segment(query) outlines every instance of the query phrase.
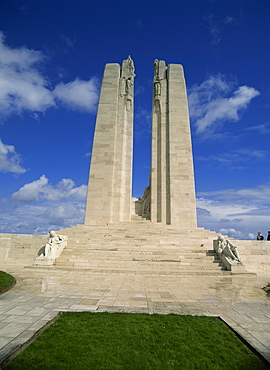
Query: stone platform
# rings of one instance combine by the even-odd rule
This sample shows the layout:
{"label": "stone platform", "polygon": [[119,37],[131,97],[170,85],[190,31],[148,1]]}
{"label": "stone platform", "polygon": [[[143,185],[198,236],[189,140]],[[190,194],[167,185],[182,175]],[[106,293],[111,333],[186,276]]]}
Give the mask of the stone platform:
{"label": "stone platform", "polygon": [[267,359],[270,360],[270,301],[262,289],[270,280],[270,273],[259,276],[255,274],[233,275],[228,271],[223,270],[213,250],[213,240],[217,237],[216,233],[200,228],[188,231],[151,223],[136,217],[133,222],[100,226],[78,226],[59,231],[59,234],[68,235],[68,244],[53,266],[34,266],[35,257],[45,240],[43,236],[37,237],[1,236],[5,242],[6,258],[0,261],[0,269],[14,275],[18,283],[10,291],[0,296],[0,362],[28,340],[60,311],[141,312],[165,314],[169,313],[219,316]]}
{"label": "stone platform", "polygon": [[168,313],[219,316],[267,359],[270,360],[270,301],[262,289],[270,280],[270,276],[260,277],[248,275],[226,276],[193,276],[134,273],[124,273],[94,272],[86,270],[62,270],[55,267],[53,270],[41,269],[31,269],[13,266],[0,266],[1,269],[15,276],[17,280],[16,286],[9,291],[0,296],[0,362],[29,339],[60,311],[139,312],[167,314]]}

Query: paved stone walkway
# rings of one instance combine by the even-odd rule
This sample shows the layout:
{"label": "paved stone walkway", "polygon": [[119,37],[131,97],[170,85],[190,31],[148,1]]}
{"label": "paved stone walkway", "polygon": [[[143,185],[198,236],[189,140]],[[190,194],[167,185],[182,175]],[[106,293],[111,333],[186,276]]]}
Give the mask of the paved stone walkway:
{"label": "paved stone walkway", "polygon": [[61,311],[91,311],[169,313],[219,316],[243,337],[270,362],[270,300],[261,288],[270,282],[270,276],[259,277],[251,276],[221,276],[215,277],[193,276],[189,277],[176,275],[172,276],[111,273],[95,273],[88,271],[82,271],[22,269],[7,266],[4,270],[16,277],[17,283],[14,288],[0,296],[0,362],[27,340],[39,329]]}

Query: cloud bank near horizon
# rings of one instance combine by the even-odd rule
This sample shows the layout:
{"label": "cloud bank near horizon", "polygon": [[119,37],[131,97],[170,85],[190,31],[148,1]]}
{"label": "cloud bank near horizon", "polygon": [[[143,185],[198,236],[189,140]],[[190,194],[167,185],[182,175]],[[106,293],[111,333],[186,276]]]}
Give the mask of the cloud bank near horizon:
{"label": "cloud bank near horizon", "polygon": [[87,186],[85,185],[77,186],[72,179],[63,179],[54,185],[50,183],[49,179],[43,174],[40,178],[24,185],[8,199],[0,199],[0,210],[2,215],[0,223],[0,232],[20,233],[43,234],[51,230],[57,230],[79,224],[83,223],[84,217]]}
{"label": "cloud bank near horizon", "polygon": [[[57,230],[83,223],[85,210],[87,187],[86,185],[76,186],[72,179],[63,179],[54,185],[50,183],[49,179],[43,174],[40,178],[23,186],[8,199],[0,199],[0,210],[2,215],[0,223],[0,232],[39,234],[47,233],[50,230]],[[238,189],[231,189],[220,191],[197,193],[197,204],[198,226],[202,226],[213,231],[224,234],[237,239],[255,239],[256,235],[254,230],[261,231],[265,236],[269,228],[268,219],[265,217],[270,214],[270,183],[266,183],[254,188]]]}
{"label": "cloud bank near horizon", "polygon": [[254,229],[261,232],[265,237],[270,228],[269,221],[267,217],[270,213],[270,183],[265,183],[253,188],[231,189],[209,192],[202,192],[197,194],[197,202],[199,226],[203,226],[210,229],[227,235],[231,237],[242,239],[255,239],[256,234],[251,232]]}

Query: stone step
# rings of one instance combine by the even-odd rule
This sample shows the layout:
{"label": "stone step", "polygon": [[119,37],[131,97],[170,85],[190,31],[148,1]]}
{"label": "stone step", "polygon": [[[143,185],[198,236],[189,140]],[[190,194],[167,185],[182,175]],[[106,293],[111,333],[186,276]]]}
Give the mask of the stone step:
{"label": "stone step", "polygon": [[[210,256],[203,255],[201,256],[197,255],[191,256],[193,255],[171,255],[153,254],[155,255],[149,254],[124,254],[126,255],[118,254],[102,254],[86,253],[82,254],[72,253],[65,253],[63,252],[61,256],[57,259],[63,259],[73,257],[71,258],[76,258],[76,257],[80,258],[95,259],[102,259],[125,260],[130,260],[134,259],[151,260],[155,259],[156,260],[176,260],[201,261],[199,260],[205,261],[209,261]],[[210,260],[218,260],[217,256],[212,256]]]}
{"label": "stone step", "polygon": [[75,246],[67,247],[63,250],[62,255],[69,254],[76,254],[83,255],[81,254],[109,255],[113,256],[118,255],[124,256],[132,254],[133,255],[149,255],[154,256],[158,255],[165,256],[187,256],[202,257],[206,255],[210,256],[211,254],[212,256],[216,255],[214,251],[203,248],[199,249],[195,249],[187,248],[183,249],[178,247],[174,248],[165,248],[161,249],[156,247],[144,246],[132,246],[128,247],[118,246],[107,246],[88,246],[84,247],[80,246]]}
{"label": "stone step", "polygon": [[168,225],[159,225],[151,223],[143,224],[134,223],[130,222],[130,223],[115,224],[111,224],[106,226],[90,226],[80,225],[70,228],[62,230],[59,230],[59,234],[69,235],[70,236],[73,234],[87,235],[92,237],[96,235],[111,233],[113,237],[113,235],[126,233],[137,234],[142,235],[142,231],[147,234],[148,233],[152,235],[160,234],[164,237],[166,235],[171,237],[175,235],[191,237],[216,237],[217,233],[201,228],[197,228],[196,230],[188,231],[185,229],[175,229]]}
{"label": "stone step", "polygon": [[127,229],[119,230],[108,230],[102,229],[100,230],[96,229],[87,231],[83,230],[73,230],[68,232],[66,231],[59,231],[59,234],[63,234],[76,237],[79,236],[83,236],[87,237],[92,238],[96,236],[98,237],[102,235],[103,236],[112,236],[110,237],[119,236],[138,236],[139,238],[152,237],[162,237],[179,238],[183,240],[193,238],[214,238],[218,234],[213,235],[206,233],[190,233],[190,234],[178,232],[168,232],[168,230],[151,230],[153,229],[145,230],[142,228],[138,228],[138,230]]}
{"label": "stone step", "polygon": [[216,256],[215,254],[206,254],[205,251],[199,252],[190,253],[181,251],[172,253],[159,252],[159,251],[155,252],[143,251],[144,252],[132,251],[128,251],[122,252],[124,251],[111,250],[105,251],[107,250],[81,250],[77,251],[76,249],[70,250],[71,249],[62,251],[61,257],[73,255],[76,256],[85,256],[93,258],[103,257],[110,258],[118,258],[121,260],[128,258],[151,258],[174,259],[196,259],[196,260],[200,259],[205,260],[207,255],[208,257],[212,256],[212,258]]}
{"label": "stone step", "polygon": [[191,264],[190,265],[186,265],[179,263],[172,266],[172,263],[159,263],[155,262],[149,263],[143,263],[141,260],[140,263],[132,263],[128,264],[122,263],[122,264],[117,261],[114,265],[113,261],[108,261],[108,263],[98,263],[82,262],[84,261],[79,262],[75,262],[63,263],[58,263],[54,266],[58,267],[62,266],[65,267],[85,269],[105,269],[124,270],[122,269],[130,270],[134,270],[138,271],[141,270],[155,271],[160,270],[161,272],[164,270],[171,271],[172,273],[176,271],[187,271],[191,270],[204,271],[216,271],[225,270],[221,266],[213,267],[206,265],[207,266]]}
{"label": "stone step", "polygon": [[212,268],[216,268],[216,266],[221,266],[220,261],[216,260],[209,262],[198,260],[192,260],[184,259],[180,260],[174,259],[141,259],[137,258],[122,260],[117,259],[93,258],[83,258],[70,256],[70,257],[60,259],[56,261],[56,265],[62,265],[75,263],[79,263],[83,262],[91,265],[95,264],[95,265],[103,263],[112,263],[121,265],[124,264],[135,263],[140,264],[140,263],[144,264],[148,263],[152,265],[155,263],[163,264],[166,263],[171,266],[176,265],[191,266],[200,266]]}
{"label": "stone step", "polygon": [[117,241],[87,242],[73,242],[68,240],[67,248],[88,249],[116,249],[129,250],[133,249],[140,250],[146,249],[155,250],[172,250],[177,251],[181,250],[186,251],[191,250],[189,251],[196,250],[213,250],[213,243],[205,242],[201,244],[199,243],[182,244],[178,243],[151,243],[147,241],[143,242],[135,241],[124,241],[126,242]]}
{"label": "stone step", "polygon": [[204,232],[189,233],[177,231],[162,230],[157,230],[140,228],[136,229],[131,229],[125,228],[127,229],[114,230],[116,229],[95,229],[87,231],[83,229],[71,230],[70,231],[66,230],[60,230],[58,234],[63,234],[71,236],[73,235],[76,236],[80,235],[81,236],[85,236],[91,238],[102,235],[109,236],[119,236],[123,237],[123,235],[137,236],[142,238],[158,236],[163,237],[180,237],[182,240],[184,236],[186,239],[193,238],[214,238],[217,234],[204,233]]}
{"label": "stone step", "polygon": [[141,236],[137,237],[123,236],[121,235],[117,237],[112,236],[98,237],[84,237],[78,236],[76,237],[68,236],[69,244],[75,244],[82,243],[80,244],[91,243],[95,244],[100,243],[105,243],[109,242],[111,243],[115,243],[119,242],[120,244],[133,243],[145,244],[146,243],[154,245],[154,244],[161,245],[165,245],[169,244],[176,245],[191,245],[196,244],[201,245],[205,243],[209,243],[213,247],[213,239],[209,238],[191,238],[186,240],[179,238],[172,238],[170,237],[166,238],[165,236],[161,237],[143,237]]}
{"label": "stone step", "polygon": [[185,229],[176,229],[170,226],[154,224],[146,220],[141,220],[137,218],[135,222],[116,224],[110,224],[106,226],[88,226],[80,225],[59,231],[59,235],[68,235],[68,245],[57,260],[54,268],[69,269],[82,269],[86,271],[136,273],[168,274],[207,275],[218,275],[224,273],[213,249],[213,239],[217,238],[217,234],[201,228],[192,231]]}
{"label": "stone step", "polygon": [[[97,268],[99,269],[91,268],[84,268],[83,271],[90,273],[100,273],[113,274],[115,273],[120,274],[135,274],[133,275],[139,274],[150,275],[154,276],[165,275],[180,276],[178,275],[187,276],[222,276],[231,275],[231,272],[226,270],[190,270],[174,271],[162,269],[161,271],[159,270],[147,269],[143,270],[133,269],[135,270],[129,269],[119,269]],[[44,266],[40,267],[36,266],[26,266],[25,269],[49,271],[57,270],[66,271],[82,270],[82,267],[53,266],[52,266]]]}
{"label": "stone step", "polygon": [[78,249],[75,248],[71,249],[65,249],[59,258],[66,255],[70,255],[89,256],[93,257],[96,256],[106,256],[106,258],[114,257],[119,256],[119,259],[123,259],[130,256],[135,257],[140,257],[171,258],[169,259],[176,258],[184,258],[205,259],[206,256],[211,256],[213,257],[217,255],[213,252],[210,253],[206,251],[175,251],[171,250],[165,251],[153,250],[155,251],[145,250],[132,250],[110,249]]}
{"label": "stone step", "polygon": [[71,249],[82,250],[86,249],[99,250],[97,249],[106,250],[140,250],[138,251],[145,250],[162,250],[166,251],[170,250],[175,251],[190,251],[201,250],[205,251],[211,249],[209,250],[213,250],[212,244],[205,244],[201,245],[197,244],[188,245],[172,244],[163,244],[137,243],[126,243],[122,244],[117,242],[118,243],[103,242],[105,243],[88,243],[84,244],[76,243],[69,243],[65,249]]}
{"label": "stone step", "polygon": [[172,271],[175,270],[199,269],[206,270],[221,269],[218,263],[207,264],[198,262],[199,263],[195,263],[176,261],[172,261],[138,260],[123,261],[113,260],[99,260],[75,259],[70,258],[70,259],[66,261],[62,260],[56,262],[56,266],[71,266],[85,268],[87,267],[92,268],[96,267],[103,268],[127,268],[144,269],[145,267],[148,269],[162,269],[164,268]]}
{"label": "stone step", "polygon": [[221,268],[219,259],[216,256],[214,252],[202,253],[197,254],[189,253],[185,255],[166,254],[158,253],[160,254],[122,253],[114,253],[118,251],[100,252],[94,251],[82,253],[75,253],[78,251],[69,251],[65,250],[56,262],[56,266],[69,266],[85,268],[88,267],[97,267],[101,268],[115,266],[122,268],[125,266],[136,266],[136,269],[146,265],[151,266],[151,268],[165,268],[175,269],[184,268],[186,269],[192,267],[198,269],[219,269]]}

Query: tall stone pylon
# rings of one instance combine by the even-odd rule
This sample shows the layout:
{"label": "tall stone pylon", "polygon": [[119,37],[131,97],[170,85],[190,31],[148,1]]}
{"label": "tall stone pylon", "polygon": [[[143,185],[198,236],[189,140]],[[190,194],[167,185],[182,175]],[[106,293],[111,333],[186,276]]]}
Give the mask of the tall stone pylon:
{"label": "tall stone pylon", "polygon": [[164,61],[155,60],[154,65],[153,100],[152,127],[152,147],[151,170],[151,209],[150,218],[152,222],[157,222],[187,229],[192,229],[197,227],[196,213],[196,205],[192,149],[188,108],[186,91],[186,87],[182,65],[178,64],[171,64],[167,67]]}
{"label": "tall stone pylon", "polygon": [[131,216],[132,178],[133,144],[134,76],[134,65],[130,55],[122,64],[112,63],[106,64],[103,77],[98,108],[91,162],[86,206],[85,221],[85,225],[102,225],[116,222],[129,221]]}

